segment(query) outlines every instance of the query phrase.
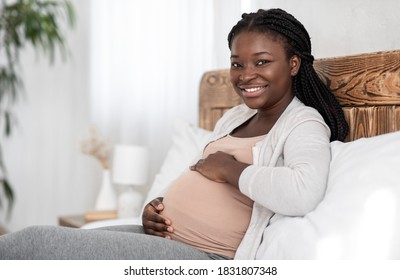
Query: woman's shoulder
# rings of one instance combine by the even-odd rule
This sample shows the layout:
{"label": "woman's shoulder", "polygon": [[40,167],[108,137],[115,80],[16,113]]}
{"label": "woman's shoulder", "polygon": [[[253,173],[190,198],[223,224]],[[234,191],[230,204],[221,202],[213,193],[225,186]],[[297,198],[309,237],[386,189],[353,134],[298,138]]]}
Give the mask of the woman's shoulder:
{"label": "woman's shoulder", "polygon": [[303,127],[319,128],[324,127],[325,131],[329,134],[330,130],[323,118],[321,114],[313,107],[307,106],[295,97],[292,102],[287,108],[278,121],[274,127],[274,132],[278,135],[289,133],[299,126]]}
{"label": "woman's shoulder", "polygon": [[308,106],[303,103],[296,97],[295,97],[282,116],[291,119],[295,119],[299,121],[310,120],[320,121],[324,122],[324,120],[322,116],[315,108]]}

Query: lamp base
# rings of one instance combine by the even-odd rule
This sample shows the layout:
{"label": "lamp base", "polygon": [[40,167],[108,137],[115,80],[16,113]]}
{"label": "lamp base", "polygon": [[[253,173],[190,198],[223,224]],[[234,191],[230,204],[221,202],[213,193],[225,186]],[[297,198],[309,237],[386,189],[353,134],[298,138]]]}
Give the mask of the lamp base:
{"label": "lamp base", "polygon": [[143,200],[143,195],[137,191],[133,190],[133,188],[129,187],[128,189],[120,194],[118,201],[118,208],[117,210],[118,218],[129,218],[136,217],[141,213],[141,209]]}

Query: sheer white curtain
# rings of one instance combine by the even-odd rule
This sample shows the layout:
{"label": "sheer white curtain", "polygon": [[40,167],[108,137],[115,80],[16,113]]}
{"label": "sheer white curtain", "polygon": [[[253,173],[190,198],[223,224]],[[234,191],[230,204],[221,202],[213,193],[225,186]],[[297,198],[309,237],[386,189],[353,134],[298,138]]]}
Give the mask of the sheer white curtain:
{"label": "sheer white curtain", "polygon": [[197,123],[199,81],[203,72],[215,68],[215,53],[213,52],[214,0],[158,0],[136,1],[126,0],[100,1],[96,0],[91,10],[92,35],[91,40],[91,110],[93,123],[115,143],[147,145],[150,149],[151,159],[151,171],[149,175],[149,185],[154,174],[158,169],[169,145],[171,125],[174,119],[179,117],[195,124]]}
{"label": "sheer white curtain", "polygon": [[71,55],[68,60],[64,61],[57,54],[54,64],[50,64],[45,56],[37,53],[27,46],[21,53],[21,65],[20,69],[24,85],[24,89],[15,109],[16,121],[12,136],[2,141],[4,156],[10,182],[12,183],[16,198],[11,217],[7,220],[5,216],[5,208],[0,209],[0,224],[6,227],[11,232],[33,224],[57,224],[57,218],[61,215],[72,215],[81,213],[88,210],[93,205],[97,187],[100,181],[101,171],[96,162],[80,152],[79,143],[86,134],[86,130],[90,123],[89,118],[89,91],[88,42],[89,26],[87,20],[90,8],[89,1],[72,0],[77,12],[78,20],[76,28],[72,30],[67,29],[65,34]]}

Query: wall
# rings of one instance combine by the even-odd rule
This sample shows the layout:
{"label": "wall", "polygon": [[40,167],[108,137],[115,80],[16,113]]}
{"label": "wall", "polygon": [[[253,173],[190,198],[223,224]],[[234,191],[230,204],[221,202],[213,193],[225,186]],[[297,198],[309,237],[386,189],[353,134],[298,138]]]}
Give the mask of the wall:
{"label": "wall", "polygon": [[302,22],[308,31],[312,41],[313,53],[316,58],[338,56],[387,50],[400,49],[400,35],[398,28],[400,25],[400,19],[398,12],[400,9],[400,1],[396,0],[384,0],[380,1],[372,0],[338,0],[334,1],[304,0],[300,1],[292,0],[271,0],[267,1],[257,0],[253,2],[253,8],[281,8],[289,12]]}

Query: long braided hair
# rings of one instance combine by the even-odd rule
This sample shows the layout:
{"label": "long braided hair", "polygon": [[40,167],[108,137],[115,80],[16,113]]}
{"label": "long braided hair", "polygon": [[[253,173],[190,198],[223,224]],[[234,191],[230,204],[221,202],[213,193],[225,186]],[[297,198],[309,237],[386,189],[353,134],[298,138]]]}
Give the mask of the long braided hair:
{"label": "long braided hair", "polygon": [[309,34],[303,25],[292,15],[281,9],[274,9],[264,10],[260,9],[255,13],[244,13],[241,20],[233,27],[228,36],[228,40],[229,48],[231,48],[233,38],[242,31],[260,32],[277,36],[283,42],[287,57],[291,57],[297,54],[301,59],[301,65],[298,73],[293,79],[293,93],[306,105],[315,108],[323,117],[331,131],[331,141],[338,140],[343,141],[348,133],[348,125],[346,121],[341,107],[337,99],[329,89],[318,76],[313,67],[314,58],[311,53],[311,42]]}

